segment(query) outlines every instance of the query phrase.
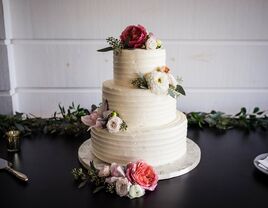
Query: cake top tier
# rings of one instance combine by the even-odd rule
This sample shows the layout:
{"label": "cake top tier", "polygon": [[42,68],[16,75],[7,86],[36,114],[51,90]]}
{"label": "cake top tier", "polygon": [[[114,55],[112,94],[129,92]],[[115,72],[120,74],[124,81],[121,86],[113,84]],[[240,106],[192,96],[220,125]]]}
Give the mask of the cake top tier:
{"label": "cake top tier", "polygon": [[158,67],[160,66],[164,66],[166,61],[166,53],[165,49],[149,50],[140,49],[128,50],[123,49],[119,54],[114,53],[113,63],[114,69],[114,82],[119,85],[124,86],[132,86],[131,81],[135,79],[140,75],[138,74],[145,74],[150,72],[154,70]]}

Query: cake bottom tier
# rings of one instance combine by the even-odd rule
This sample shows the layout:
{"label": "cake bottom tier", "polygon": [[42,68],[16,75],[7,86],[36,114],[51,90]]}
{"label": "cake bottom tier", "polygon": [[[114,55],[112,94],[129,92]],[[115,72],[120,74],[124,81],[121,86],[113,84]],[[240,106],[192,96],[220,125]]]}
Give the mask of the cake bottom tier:
{"label": "cake bottom tier", "polygon": [[175,120],[169,124],[160,126],[157,128],[139,129],[111,134],[105,129],[94,128],[91,130],[92,148],[92,152],[96,157],[105,162],[110,163],[115,162],[119,164],[125,165],[129,162],[134,162],[138,160],[143,160],[155,167],[173,162],[183,156],[186,152],[187,119],[183,113],[177,111],[177,116]]}

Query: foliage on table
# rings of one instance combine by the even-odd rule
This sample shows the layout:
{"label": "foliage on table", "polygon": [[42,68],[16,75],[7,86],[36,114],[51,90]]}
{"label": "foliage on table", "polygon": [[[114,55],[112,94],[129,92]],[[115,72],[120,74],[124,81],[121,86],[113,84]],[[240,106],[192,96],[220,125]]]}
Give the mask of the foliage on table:
{"label": "foliage on table", "polygon": [[192,112],[187,114],[187,117],[189,126],[197,126],[201,128],[206,127],[210,127],[222,130],[225,130],[235,128],[243,129],[248,131],[253,130],[259,129],[266,130],[268,127],[268,120],[267,113],[266,111],[262,111],[258,108],[260,107],[255,107],[252,113],[250,113],[243,107],[237,114],[233,115],[228,115],[222,112],[218,111],[214,111],[214,110],[209,113],[199,112]]}
{"label": "foliage on table", "polygon": [[[67,109],[60,105],[59,106],[59,111],[54,113],[52,117],[46,118],[37,117],[31,114],[17,113],[14,115],[0,115],[0,135],[5,135],[6,132],[10,130],[19,130],[23,136],[28,136],[35,133],[41,133],[53,135],[65,135],[78,136],[84,133],[88,127],[81,122],[81,117],[90,114],[90,111],[84,108],[80,107],[80,105],[76,106],[72,103]],[[210,113],[200,112],[194,112],[186,113],[189,126],[196,126],[200,128],[205,128],[209,127],[224,130],[235,128],[243,129],[248,131],[252,130],[261,129],[266,130],[268,127],[268,117],[266,111],[262,111],[256,106],[251,114],[245,108],[241,108],[240,112],[234,115],[228,115],[219,111],[211,111]],[[91,113],[98,107],[96,105],[92,105]]]}
{"label": "foliage on table", "polygon": [[[59,111],[54,113],[52,117],[46,118],[37,117],[31,114],[28,115],[23,113],[18,113],[18,112],[14,115],[0,115],[0,135],[5,135],[6,132],[10,130],[19,130],[23,136],[28,136],[32,134],[39,133],[54,135],[67,135],[78,136],[86,132],[87,128],[81,121],[81,117],[90,114],[88,110],[79,106],[81,105],[75,106],[73,102],[67,109],[59,104]],[[96,108],[96,106],[92,104],[92,108]]]}

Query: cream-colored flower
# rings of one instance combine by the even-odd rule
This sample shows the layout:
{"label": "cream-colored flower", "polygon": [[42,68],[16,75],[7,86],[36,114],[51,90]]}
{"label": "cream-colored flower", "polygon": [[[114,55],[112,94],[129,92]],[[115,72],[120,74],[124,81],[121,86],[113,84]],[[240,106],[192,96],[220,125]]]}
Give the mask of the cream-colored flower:
{"label": "cream-colored flower", "polygon": [[144,195],[145,193],[145,191],[140,185],[136,184],[135,185],[131,185],[129,189],[129,192],[128,197],[131,199],[140,197]]}
{"label": "cream-colored flower", "polygon": [[152,49],[150,50],[155,49],[157,48],[157,43],[156,39],[152,36],[153,37],[149,37],[145,44],[147,50],[148,49]]}
{"label": "cream-colored flower", "polygon": [[116,181],[115,185],[116,193],[121,197],[126,196],[128,194],[130,186],[130,183],[127,178],[120,178]]}
{"label": "cream-colored flower", "polygon": [[178,82],[177,81],[171,73],[167,73],[168,78],[169,82],[169,84],[176,88],[176,87],[178,84]]}
{"label": "cream-colored flower", "polygon": [[106,125],[107,128],[110,133],[115,133],[119,132],[120,129],[123,122],[122,119],[116,116],[112,116],[114,117],[111,117],[108,121]]}
{"label": "cream-colored flower", "polygon": [[148,84],[149,89],[155,94],[167,94],[168,92],[169,85],[169,81],[166,73],[157,71],[154,71],[145,75],[145,78]]}

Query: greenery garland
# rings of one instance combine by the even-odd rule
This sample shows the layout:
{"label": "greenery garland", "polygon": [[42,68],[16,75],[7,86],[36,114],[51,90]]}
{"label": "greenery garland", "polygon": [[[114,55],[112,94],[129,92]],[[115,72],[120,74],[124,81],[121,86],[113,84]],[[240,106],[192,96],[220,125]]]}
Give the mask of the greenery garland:
{"label": "greenery garland", "polygon": [[[0,115],[0,135],[4,136],[7,131],[12,130],[19,130],[22,136],[27,136],[38,133],[54,135],[64,135],[79,136],[85,133],[88,127],[84,125],[81,121],[82,116],[90,114],[90,111],[84,108],[80,107],[80,105],[76,106],[73,103],[66,109],[59,104],[59,112],[55,112],[51,118],[45,118],[37,117],[31,114],[17,113],[14,115]],[[186,113],[189,126],[195,126],[200,128],[209,127],[221,130],[227,130],[233,128],[243,129],[248,131],[253,130],[260,129],[264,130],[268,129],[268,119],[266,111],[262,111],[256,106],[251,114],[247,112],[246,108],[241,108],[240,112],[234,115],[228,115],[219,111],[211,111],[210,113],[200,112],[194,112]],[[96,105],[92,105],[92,110],[97,109]]]}

